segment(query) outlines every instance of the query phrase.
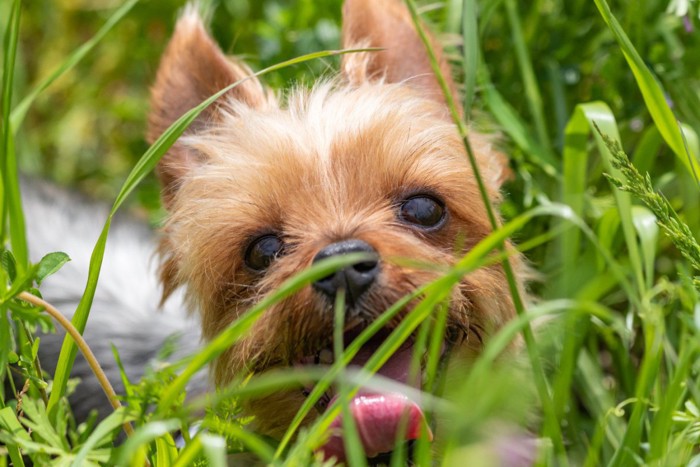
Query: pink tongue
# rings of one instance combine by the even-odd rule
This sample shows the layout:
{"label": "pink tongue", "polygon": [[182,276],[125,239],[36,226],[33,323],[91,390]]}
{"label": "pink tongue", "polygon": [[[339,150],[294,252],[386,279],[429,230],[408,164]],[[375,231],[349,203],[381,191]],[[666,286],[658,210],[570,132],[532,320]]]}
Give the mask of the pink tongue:
{"label": "pink tongue", "polygon": [[[370,458],[382,453],[390,452],[395,448],[400,429],[404,440],[417,439],[421,433],[421,425],[425,423],[425,417],[419,406],[405,395],[398,393],[378,393],[362,390],[350,401],[350,410],[356,425],[366,456]],[[404,384],[409,384],[409,372],[412,356],[412,346],[403,346],[391,357],[379,371],[378,374]],[[334,457],[341,463],[346,459],[342,435],[342,417],[338,416],[332,423],[330,428],[331,434],[327,442],[317,450],[327,459]],[[377,348],[372,345],[367,345],[360,350],[350,364],[354,366],[364,366]],[[432,434],[427,427],[428,438],[432,441]],[[335,402],[337,395],[331,402]]]}
{"label": "pink tongue", "polygon": [[[355,422],[366,456],[370,458],[382,453],[393,451],[399,430],[403,428],[403,436],[405,440],[417,439],[421,433],[421,427],[425,418],[423,413],[417,404],[409,400],[406,396],[401,394],[393,393],[389,394],[360,394],[354,397],[350,404],[350,410]],[[327,442],[319,450],[323,455],[324,459],[336,458],[338,462],[346,461],[345,450],[342,435],[342,417],[338,416],[332,423],[330,429],[332,433]],[[432,434],[427,427],[428,437],[432,441]]]}

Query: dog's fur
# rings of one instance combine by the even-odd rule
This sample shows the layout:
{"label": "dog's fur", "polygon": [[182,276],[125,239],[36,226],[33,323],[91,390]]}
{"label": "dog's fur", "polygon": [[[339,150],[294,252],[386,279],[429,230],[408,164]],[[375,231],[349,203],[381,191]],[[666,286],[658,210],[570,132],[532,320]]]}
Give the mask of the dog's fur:
{"label": "dog's fur", "polygon": [[[145,224],[126,216],[117,216],[112,226],[99,283],[84,336],[118,393],[124,394],[120,373],[113,356],[112,345],[117,349],[128,376],[134,383],[140,379],[168,338],[176,337],[176,344],[173,361],[191,354],[199,348],[201,339],[197,317],[186,314],[180,293],[160,306],[161,299],[157,277],[157,265],[153,259],[155,244],[152,233]],[[38,262],[43,254],[53,251],[64,251],[72,258],[58,273],[48,277],[40,286],[44,298],[70,317],[81,299],[87,279],[91,252],[109,212],[108,206],[90,201],[77,194],[67,192],[43,181],[22,179],[22,195],[27,225],[27,238],[34,264]],[[85,420],[91,410],[96,410],[101,418],[111,413],[112,409],[85,359],[79,353],[71,375],[82,380],[71,397],[71,406],[76,419]],[[39,350],[43,369],[53,374],[64,334],[42,334]],[[208,387],[207,378],[193,378],[190,389],[193,394],[202,394]]]}
{"label": "dog's fur", "polygon": [[[448,267],[492,231],[463,143],[453,122],[423,46],[406,9],[399,0],[345,0],[342,47],[382,47],[382,51],[343,55],[339,77],[323,80],[310,89],[292,89],[284,99],[265,89],[255,77],[246,80],[204,111],[159,163],[158,174],[163,185],[163,202],[169,213],[160,243],[162,280],[165,298],[184,289],[188,307],[199,312],[203,339],[210,339],[290,277],[311,265],[318,252],[331,243],[352,239],[364,241],[376,251],[382,269],[375,283],[349,313],[363,327],[403,296],[440,276],[439,272],[397,262],[396,257]],[[329,345],[333,327],[332,304],[309,286],[266,311],[243,340],[226,351],[213,365],[213,381],[221,386],[245,374],[296,364]],[[224,87],[251,74],[245,64],[227,58],[208,35],[194,8],[188,8],[180,19],[160,65],[153,90],[148,135],[150,143],[185,112]],[[447,330],[458,342],[451,360],[467,358],[480,350],[486,337],[515,315],[503,269],[495,264],[465,276],[450,298]],[[148,331],[183,328],[182,313],[157,315],[154,283],[131,276],[123,287],[120,277],[102,277],[103,291],[115,301],[106,306],[98,298],[88,326],[88,337],[105,315],[105,327],[125,331],[122,319],[157,320],[163,324],[149,325]],[[245,408],[255,417],[255,428],[269,436],[280,437],[303,401],[302,391],[287,391],[251,403]],[[497,204],[507,164],[485,135],[469,134],[491,201]],[[408,197],[425,194],[444,204],[446,220],[434,229],[422,229],[397,217],[398,210]],[[253,272],[244,262],[246,249],[257,236],[273,233],[285,243],[284,251],[265,271]],[[435,39],[431,38],[442,70],[455,96],[457,88],[449,77],[449,67]],[[123,333],[122,354],[141,340]],[[146,298],[132,293],[134,281],[149,289]],[[510,259],[516,271],[522,272],[522,260],[516,254]],[[149,349],[156,348],[162,337],[148,339]],[[121,247],[118,231],[111,239],[115,249]],[[129,261],[141,261],[142,256],[128,253]],[[166,302],[179,309],[179,299]],[[137,303],[119,302],[130,297]],[[128,329],[146,328],[142,323]],[[109,271],[111,258],[104,261]],[[111,293],[103,287],[119,289]]]}
{"label": "dog's fur", "polygon": [[[423,46],[404,5],[397,0],[347,0],[344,7],[343,46],[383,47],[384,51],[343,55],[340,77],[316,84],[311,90],[293,89],[283,102],[252,77],[228,93],[202,114],[162,160],[158,170],[169,215],[161,244],[163,258],[162,277],[166,294],[184,285],[190,306],[200,312],[204,338],[211,339],[268,293],[310,264],[321,249],[335,242],[356,238],[370,244],[380,256],[382,273],[354,312],[366,324],[403,296],[440,276],[438,272],[397,265],[392,258],[407,258],[447,267],[492,231],[472,170]],[[309,287],[266,311],[243,340],[226,351],[214,364],[214,383],[224,385],[237,376],[293,364],[329,345],[333,321],[330,303]],[[152,93],[152,109],[148,135],[151,142],[188,109],[225,86],[251,75],[245,64],[227,59],[207,34],[197,14],[190,8],[181,18],[164,55]],[[515,314],[501,266],[490,266],[465,277],[452,297],[447,328],[461,338],[457,354],[479,351],[483,338]],[[256,427],[268,435],[280,436],[305,397],[297,390],[253,402],[249,408],[256,417]],[[416,193],[431,195],[446,204],[447,221],[435,231],[417,228],[397,219],[398,205]],[[497,203],[505,166],[487,138],[475,133],[469,135],[491,199]],[[245,250],[253,239],[268,232],[280,236],[286,248],[265,272],[252,272],[244,263]],[[433,38],[441,67],[454,91],[448,66]],[[516,257],[512,261],[518,270],[521,261]]]}

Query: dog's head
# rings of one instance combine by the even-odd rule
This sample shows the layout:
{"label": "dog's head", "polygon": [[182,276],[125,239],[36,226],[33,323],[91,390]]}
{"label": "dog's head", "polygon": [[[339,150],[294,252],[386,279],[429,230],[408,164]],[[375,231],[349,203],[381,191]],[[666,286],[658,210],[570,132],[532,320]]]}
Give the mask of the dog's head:
{"label": "dog's head", "polygon": [[[347,0],[344,8],[343,47],[382,47],[381,51],[343,55],[340,77],[321,82],[310,90],[292,89],[283,104],[255,78],[248,79],[208,108],[175,144],[157,167],[169,217],[164,229],[162,276],[166,292],[183,284],[193,305],[201,312],[204,337],[211,338],[289,278],[323,258],[357,252],[367,254],[363,260],[318,281],[266,310],[246,337],[219,357],[214,368],[215,382],[222,386],[237,376],[278,367],[324,362],[332,343],[335,295],[342,289],[346,297],[346,340],[351,339],[396,301],[434,279],[492,231],[475,177],[422,43],[404,6],[397,0]],[[153,90],[149,137],[152,141],[185,112],[225,86],[251,75],[245,64],[227,59],[207,34],[197,15],[189,9],[181,18],[163,58]],[[450,297],[446,341],[455,342],[459,354],[478,351],[488,333],[498,328],[515,313],[501,267],[490,265],[463,278]],[[273,436],[281,435],[305,398],[303,389],[276,394],[249,404],[259,430]],[[393,446],[396,424],[390,418],[414,405],[387,396],[381,400],[363,395],[384,407],[371,409],[356,401],[358,421],[366,411],[375,424],[375,441],[362,439],[369,456]],[[492,149],[488,138],[472,133],[470,139],[492,200],[497,201],[504,167],[502,157]],[[406,384],[411,344],[405,344],[379,372]],[[362,349],[352,364],[361,365],[381,341],[382,333]],[[449,77],[449,67],[435,44],[443,73]],[[388,332],[410,311],[410,306],[387,326]],[[342,452],[330,447],[326,451],[342,457]],[[410,266],[399,258],[414,260]]]}

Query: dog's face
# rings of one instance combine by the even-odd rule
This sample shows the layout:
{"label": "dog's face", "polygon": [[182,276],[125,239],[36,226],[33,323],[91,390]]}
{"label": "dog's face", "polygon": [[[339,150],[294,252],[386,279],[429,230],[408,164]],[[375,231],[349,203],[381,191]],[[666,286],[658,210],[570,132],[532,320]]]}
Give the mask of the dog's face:
{"label": "dog's face", "polygon": [[[283,105],[252,78],[225,95],[196,121],[159,164],[159,174],[164,186],[164,202],[169,212],[162,245],[164,255],[163,276],[166,292],[183,284],[201,314],[205,338],[211,338],[283,282],[322,258],[356,252],[366,253],[367,259],[314,283],[265,311],[246,337],[218,358],[213,372],[220,386],[247,373],[320,361],[332,346],[334,297],[342,288],[346,297],[346,336],[348,340],[403,296],[441,276],[438,268],[411,267],[396,259],[448,267],[492,230],[460,137],[452,121],[422,45],[403,6],[396,0],[354,0],[345,3],[342,45],[384,47],[384,51],[344,56],[341,77],[306,90],[292,91]],[[183,15],[163,59],[154,88],[149,137],[152,141],[184,112],[223,87],[249,75],[244,65],[227,60],[207,35],[198,17],[191,11]],[[463,279],[450,298],[447,336],[458,345],[457,354],[478,351],[484,338],[514,314],[503,271],[495,265],[471,274]],[[281,436],[306,396],[301,390],[281,393],[251,403],[248,408],[256,417],[256,428],[269,435]],[[503,162],[483,136],[473,134],[471,140],[493,201],[497,200]],[[408,344],[386,363],[380,373],[406,383]],[[373,339],[352,363],[361,364],[376,347],[378,339]],[[382,451],[383,445],[364,443],[369,455]],[[388,326],[392,329],[409,310],[410,306]],[[385,435],[393,447],[395,432]],[[397,402],[387,396],[387,407]]]}

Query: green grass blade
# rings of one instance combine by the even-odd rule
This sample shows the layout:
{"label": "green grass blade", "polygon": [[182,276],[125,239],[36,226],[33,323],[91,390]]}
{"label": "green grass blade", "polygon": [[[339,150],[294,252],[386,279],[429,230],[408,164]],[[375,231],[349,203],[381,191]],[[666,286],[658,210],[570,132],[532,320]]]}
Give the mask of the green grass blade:
{"label": "green grass blade", "polygon": [[201,435],[194,437],[189,443],[187,443],[180,453],[175,463],[172,463],[173,467],[188,467],[196,464],[195,460],[197,459],[203,449]]}
{"label": "green grass blade", "polygon": [[87,41],[66,58],[63,63],[59,66],[49,75],[37,84],[30,92],[13,110],[11,116],[12,129],[15,133],[22,124],[27,112],[37,97],[42,92],[61,76],[73,68],[98,45],[107,34],[133,7],[140,0],[127,0],[122,6],[118,8],[92,38]]}
{"label": "green grass blade", "polygon": [[10,123],[10,110],[12,102],[13,83],[21,12],[21,4],[20,0],[14,0],[5,31],[3,43],[3,74],[1,94],[2,98],[2,125],[0,153],[0,167],[1,171],[0,178],[0,242],[4,244],[6,237],[6,227],[8,207],[7,173],[8,159],[14,158],[14,154],[10,155],[11,145],[10,137],[12,130]]}
{"label": "green grass blade", "polygon": [[[604,438],[613,449],[619,449],[624,435],[625,422],[615,414],[616,401],[613,395],[608,392],[599,384],[604,377],[604,373],[599,364],[597,355],[591,356],[589,352],[582,352],[579,357],[576,378],[577,384],[582,390],[582,402],[591,413],[593,418],[598,421],[601,439],[593,442],[590,448],[591,450],[587,455],[587,463],[598,457],[599,450]],[[602,462],[598,462],[594,465],[602,465]]]}
{"label": "green grass blade", "polygon": [[693,336],[682,343],[679,356],[674,369],[674,373],[662,397],[662,403],[652,420],[649,434],[650,448],[647,458],[648,463],[661,462],[669,447],[668,436],[672,428],[673,418],[673,411],[678,409],[686,390],[686,385],[690,371],[690,366],[697,361],[698,343]]}
{"label": "green grass blade", "polygon": [[464,83],[463,87],[464,91],[464,112],[465,116],[470,117],[472,105],[476,88],[477,74],[479,67],[480,46],[477,19],[477,4],[476,0],[463,0],[462,13],[463,61]]}
{"label": "green grass blade", "polygon": [[567,312],[584,313],[589,316],[593,316],[607,323],[611,323],[613,328],[621,335],[625,334],[624,323],[613,311],[597,303],[564,299],[540,303],[529,308],[528,312],[507,323],[496,335],[492,337],[483,353],[482,353],[468,376],[466,385],[481,378],[484,373],[488,372],[498,357],[502,355],[508,346],[517,336],[526,325],[542,317]]}
{"label": "green grass blade", "polygon": [[[563,153],[563,179],[561,185],[561,201],[572,209],[573,213],[579,217],[584,218],[586,179],[588,163],[588,137],[590,133],[585,121],[575,117],[581,115],[577,113],[566,124]],[[571,276],[576,269],[575,265],[578,260],[581,232],[577,229],[569,229],[560,237],[560,252],[559,256],[562,260],[562,271],[560,291],[564,295],[568,294],[573,287]]]}
{"label": "green grass blade", "polygon": [[492,85],[483,79],[481,84],[484,89],[483,94],[487,107],[500,124],[504,131],[532,162],[542,169],[547,174],[553,177],[558,175],[560,164],[553,152],[546,147],[541,145],[515,110]]}
{"label": "green grass blade", "polygon": [[157,466],[169,466],[173,464],[178,455],[178,450],[174,440],[171,434],[167,433],[155,439],[155,447],[154,464]]}
{"label": "green grass blade", "polygon": [[[563,151],[563,166],[562,201],[570,206],[575,215],[580,218],[584,217],[589,156],[588,140],[593,131],[599,151],[608,170],[613,170],[609,150],[594,129],[596,124],[604,133],[612,135],[619,140],[618,132],[614,117],[608,106],[600,101],[577,105],[565,129],[565,143]],[[645,247],[641,255],[635,235],[635,225],[631,210],[631,200],[629,195],[613,188],[617,204],[616,217],[622,223],[632,268],[639,292],[635,292],[637,296],[641,296],[645,287],[649,284],[649,279],[645,283],[642,265],[642,258],[646,258],[645,264],[648,278],[650,277],[648,269],[649,252],[653,263],[653,247],[649,247],[649,239],[643,235],[651,231],[637,229]],[[562,260],[559,294],[563,296],[571,296],[579,289],[581,278],[580,268],[576,265],[581,262],[581,253],[580,240],[582,233],[580,229],[569,229],[561,235],[559,256]],[[564,417],[565,408],[569,401],[571,384],[583,340],[572,337],[564,341],[559,364],[560,369],[554,384],[555,409],[559,417]],[[567,319],[566,329],[583,331],[587,325],[571,314]]]}
{"label": "green grass blade", "polygon": [[647,289],[651,289],[654,281],[654,271],[656,256],[656,246],[658,239],[659,228],[657,223],[657,219],[649,209],[641,206],[633,206],[631,215],[633,224],[640,240],[640,250],[643,263],[643,268],[646,281],[645,282]]}
{"label": "green grass blade", "polygon": [[[351,409],[352,397],[349,386],[343,379],[339,384],[339,391],[338,402],[341,407],[343,441],[348,463],[350,467],[366,467],[367,463],[357,426],[354,419]],[[344,290],[340,290],[336,297],[334,314],[333,347],[335,357],[335,361],[343,361],[344,346],[343,339],[345,323],[345,295]]]}
{"label": "green grass blade", "polygon": [[271,394],[283,388],[292,388],[313,381],[319,381],[325,377],[327,373],[325,368],[301,367],[280,367],[250,376],[242,375],[224,387],[218,389],[217,394],[207,394],[192,401],[184,407],[183,413],[195,413],[226,402],[233,398],[242,399],[259,397]]}
{"label": "green grass blade", "polygon": [[[607,171],[617,176],[620,172],[612,166],[612,156],[599,131],[612,139],[619,143],[620,139],[615,118],[607,104],[600,102],[590,102],[592,103],[579,104],[574,111],[571,126],[577,128],[576,132],[580,134],[590,132],[594,135],[597,146]],[[613,192],[621,222],[630,261],[638,290],[638,296],[642,296],[646,288],[643,278],[642,263],[631,215],[631,198],[628,193],[625,193],[613,186]],[[596,125],[599,130],[595,131]]]}
{"label": "green grass blade", "polygon": [[202,433],[197,436],[201,443],[208,466],[215,467],[227,467],[226,458],[226,442],[222,437],[213,435],[206,433]]}
{"label": "green grass blade", "polygon": [[533,119],[539,145],[546,148],[550,149],[550,140],[547,133],[547,127],[544,115],[542,99],[538,84],[527,49],[526,39],[524,37],[517,9],[517,3],[513,0],[505,0],[506,13],[510,27],[511,35],[513,42],[515,54],[521,74],[523,83],[525,88],[525,95],[528,105],[530,113]]}
{"label": "green grass blade", "polygon": [[[99,276],[99,272],[106,247],[107,237],[111,223],[113,217],[109,216],[94,248],[90,260],[86,289],[79,303],[73,318],[72,323],[81,334],[84,330],[95,293]],[[53,416],[60,400],[64,396],[71,369],[77,353],[77,346],[67,333],[61,348],[57,364],[52,389],[47,406],[49,413]]]}
{"label": "green grass blade", "polygon": [[641,173],[652,172],[658,154],[662,143],[662,138],[656,126],[649,126],[644,132],[632,156],[632,161]]}
{"label": "green grass blade", "polygon": [[661,332],[657,330],[655,326],[648,322],[644,322],[644,353],[638,370],[635,397],[631,400],[633,407],[620,448],[616,450],[614,455],[609,464],[612,467],[622,467],[636,461],[635,457],[640,445],[645,427],[645,418],[650,392],[659,372],[662,359]]}
{"label": "green grass blade", "polygon": [[24,213],[21,200],[17,162],[14,141],[14,135],[11,133],[6,135],[7,141],[7,148],[5,164],[5,191],[7,207],[7,212],[9,216],[9,234],[13,252],[16,260],[16,264],[19,272],[26,272],[29,266],[29,255],[26,234],[26,229]]}
{"label": "green grass blade", "polygon": [[700,169],[699,154],[688,152],[679,123],[668,104],[665,93],[660,84],[648,68],[618,21],[612,13],[606,0],[594,0],[601,15],[615,37],[634,76],[650,114],[665,141],[693,176],[696,182],[699,183]]}
{"label": "green grass blade", "polygon": [[176,419],[169,419],[150,422],[137,428],[132,436],[130,436],[118,450],[115,465],[139,465],[133,462],[138,453],[144,449],[149,443],[158,438],[176,430],[180,427],[180,421]]}

